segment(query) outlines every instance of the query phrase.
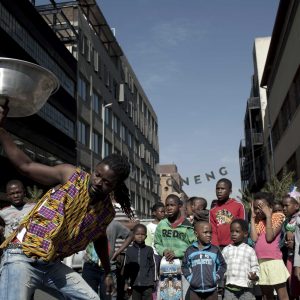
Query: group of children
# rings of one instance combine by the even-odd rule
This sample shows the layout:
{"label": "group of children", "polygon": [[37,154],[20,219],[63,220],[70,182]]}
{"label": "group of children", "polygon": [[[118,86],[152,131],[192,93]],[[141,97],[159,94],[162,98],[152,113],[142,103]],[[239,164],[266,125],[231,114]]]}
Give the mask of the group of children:
{"label": "group of children", "polygon": [[173,193],[166,198],[165,205],[158,203],[152,208],[154,221],[146,226],[139,224],[133,229],[134,244],[128,248],[126,254],[124,274],[127,288],[132,292],[132,299],[154,299],[159,298],[159,289],[157,285],[157,274],[160,258],[164,256],[169,262],[178,257],[182,262],[183,290],[185,299],[217,299],[221,296],[225,299],[274,299],[274,289],[279,300],[296,299],[300,296],[300,255],[299,251],[300,227],[299,203],[294,195],[287,195],[281,202],[281,209],[275,209],[272,195],[262,192],[255,194],[252,205],[247,217],[242,203],[230,198],[232,185],[230,180],[223,178],[216,183],[216,191],[217,201],[212,209],[206,210],[207,203],[205,199],[200,197],[193,197],[187,203],[187,214],[183,213],[183,202]]}

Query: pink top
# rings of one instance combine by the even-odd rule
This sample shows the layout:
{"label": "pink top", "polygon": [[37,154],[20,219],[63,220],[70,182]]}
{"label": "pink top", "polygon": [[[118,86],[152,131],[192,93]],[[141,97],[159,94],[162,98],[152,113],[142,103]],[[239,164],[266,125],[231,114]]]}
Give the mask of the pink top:
{"label": "pink top", "polygon": [[258,259],[267,259],[265,258],[272,259],[282,259],[282,254],[279,247],[280,235],[280,231],[279,233],[274,240],[270,243],[269,244],[266,240],[266,235],[265,233],[261,233],[258,237],[258,239],[255,245],[255,251]]}
{"label": "pink top", "polygon": [[[256,242],[255,247],[255,251],[258,259],[282,259],[282,252],[281,252],[279,247],[280,237],[280,230],[279,232],[275,238],[271,243],[267,242],[266,237],[266,221],[264,220],[260,220],[259,222],[255,224],[256,230],[258,235],[258,239]],[[275,229],[279,227],[282,227],[285,217],[282,213],[273,213],[272,216],[272,228]]]}

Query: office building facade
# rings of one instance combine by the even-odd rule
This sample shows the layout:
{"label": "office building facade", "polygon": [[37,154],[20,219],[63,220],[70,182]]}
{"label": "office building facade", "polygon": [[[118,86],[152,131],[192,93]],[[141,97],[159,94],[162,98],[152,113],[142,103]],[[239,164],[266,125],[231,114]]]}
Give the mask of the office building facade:
{"label": "office building facade", "polygon": [[[20,147],[34,160],[50,165],[59,164],[63,162],[72,163],[76,163],[76,123],[77,116],[76,96],[76,84],[77,80],[76,71],[76,60],[58,39],[29,1],[24,0],[15,2],[17,1],[0,0],[0,33],[1,39],[0,56],[23,60],[38,64],[52,71],[57,77],[61,84],[59,90],[53,95],[50,98],[46,104],[37,114],[23,118],[8,118],[6,124],[7,130],[11,133],[16,144]],[[0,182],[1,198],[4,198],[5,185],[8,180],[15,179],[21,179],[25,186],[33,186],[35,183],[20,175],[7,159],[1,149],[0,161],[1,165]]]}
{"label": "office building facade", "polygon": [[268,129],[264,127],[264,121],[266,105],[267,105],[266,90],[260,86],[260,84],[270,43],[270,37],[255,38],[253,49],[253,59],[254,73],[251,78],[251,89],[249,98],[247,99],[246,110],[244,120],[244,139],[240,141],[239,155],[241,182],[241,186],[243,191],[247,190],[251,192],[257,192],[262,188],[266,181],[265,168],[265,146],[263,132]]}
{"label": "office building facade", "polygon": [[46,22],[77,60],[77,160],[77,164],[89,171],[105,156],[111,153],[119,153],[128,157],[131,167],[131,175],[127,182],[131,195],[132,203],[140,218],[146,218],[150,216],[150,207],[159,200],[159,180],[155,171],[159,158],[158,127],[157,116],[135,74],[96,2],[92,0],[81,0],[77,1],[53,3],[36,7]]}
{"label": "office building facade", "polygon": [[299,137],[300,119],[300,39],[300,5],[299,1],[281,1],[280,1],[271,39],[270,46],[262,79],[261,85],[267,89],[267,97],[268,99],[265,118],[264,117],[265,129],[268,125],[271,130],[265,130],[264,135],[267,147],[266,156],[266,171],[267,177],[276,176],[280,179],[284,170],[294,172],[294,183],[299,185],[300,165],[300,141]]}

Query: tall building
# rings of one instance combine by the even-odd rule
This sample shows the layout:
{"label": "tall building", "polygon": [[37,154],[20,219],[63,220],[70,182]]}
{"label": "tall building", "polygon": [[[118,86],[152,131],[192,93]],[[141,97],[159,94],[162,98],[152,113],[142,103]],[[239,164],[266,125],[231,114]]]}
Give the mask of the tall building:
{"label": "tall building", "polygon": [[[0,35],[1,39],[0,56],[23,60],[38,64],[48,69],[54,73],[60,81],[61,85],[58,91],[52,95],[44,107],[36,114],[29,117],[21,118],[7,118],[6,129],[11,133],[16,144],[24,150],[32,159],[50,165],[54,165],[64,162],[76,164],[76,121],[77,117],[76,94],[77,71],[76,61],[69,51],[67,50],[29,1],[25,0],[18,1],[0,0]],[[27,178],[20,175],[3,154],[0,146],[0,163],[2,172],[0,172],[0,198],[4,199],[5,186],[8,180],[15,179],[20,179],[24,182],[25,186],[32,186],[36,184]]]}
{"label": "tall building", "polygon": [[160,192],[161,202],[165,203],[166,198],[170,194],[175,194],[179,196],[181,200],[185,200],[189,198],[183,190],[183,182],[181,177],[175,164],[167,164],[165,165],[158,165],[157,168],[157,173],[159,174],[160,180]]}
{"label": "tall building", "polygon": [[155,170],[156,165],[159,161],[158,128],[157,117],[153,108],[120,46],[95,0],[80,0],[57,3],[53,1],[46,5],[36,6],[36,8],[61,41],[77,60],[77,78],[78,82],[77,101],[77,164],[89,171],[105,156],[111,153],[120,153],[128,157],[132,171],[127,183],[130,190],[133,205],[141,218],[150,216],[150,207],[159,200],[158,179]]}
{"label": "tall building", "polygon": [[270,43],[270,37],[263,37],[261,38],[256,38],[254,42],[253,51],[253,58],[254,74],[252,75],[250,96],[247,100],[246,109],[244,120],[244,139],[240,142],[239,154],[241,181],[242,190],[248,190],[251,192],[255,192],[261,189],[265,183],[266,177],[264,169],[265,161],[265,150],[263,134],[264,130],[264,119],[267,102],[266,95],[266,90],[260,86],[261,80]]}
{"label": "tall building", "polygon": [[266,169],[267,177],[274,175],[280,179],[285,167],[287,171],[295,172],[294,181],[299,184],[300,166],[300,141],[299,137],[300,119],[300,38],[300,2],[295,0],[287,1],[281,0],[279,5],[271,39],[270,46],[266,61],[266,64],[261,82],[261,86],[266,87],[268,99],[265,118],[264,117],[265,129],[269,126],[270,130],[264,130],[265,141],[267,141],[266,162]]}

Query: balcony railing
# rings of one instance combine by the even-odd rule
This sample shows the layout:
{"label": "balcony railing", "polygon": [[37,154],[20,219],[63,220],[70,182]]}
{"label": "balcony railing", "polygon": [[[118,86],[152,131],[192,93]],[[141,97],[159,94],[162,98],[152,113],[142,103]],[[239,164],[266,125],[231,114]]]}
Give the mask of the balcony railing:
{"label": "balcony railing", "polygon": [[242,139],[240,142],[239,153],[239,157],[241,157],[239,158],[244,157],[245,149],[246,145],[245,143],[245,139]]}
{"label": "balcony railing", "polygon": [[248,109],[260,109],[261,105],[260,107],[260,97],[252,97],[248,99]]}
{"label": "balcony railing", "polygon": [[263,134],[261,133],[252,133],[252,139],[253,145],[262,145],[263,143]]}

